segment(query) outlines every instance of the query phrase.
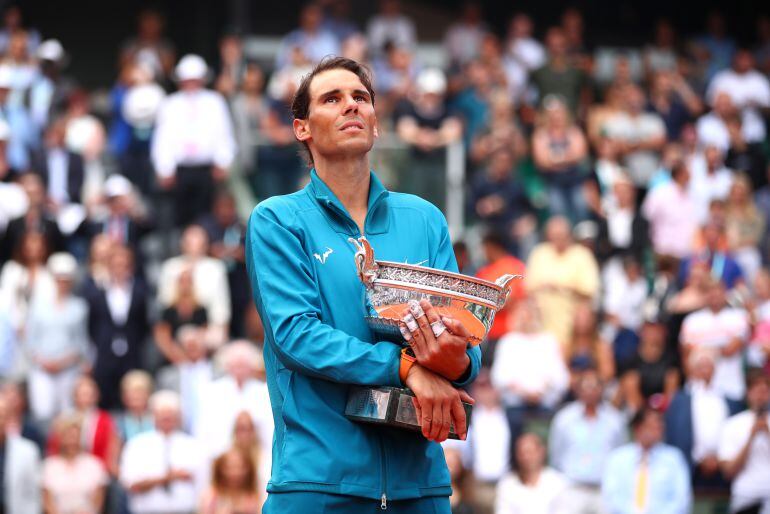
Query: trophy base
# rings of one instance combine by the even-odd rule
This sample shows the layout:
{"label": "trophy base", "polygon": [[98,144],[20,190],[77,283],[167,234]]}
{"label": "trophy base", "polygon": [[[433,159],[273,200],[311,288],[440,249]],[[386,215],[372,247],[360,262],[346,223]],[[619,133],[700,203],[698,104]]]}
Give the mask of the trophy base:
{"label": "trophy base", "polygon": [[[409,430],[416,432],[421,432],[421,426],[413,403],[414,393],[406,388],[398,388],[386,386],[380,387],[351,386],[345,411],[345,416],[349,419],[360,422],[389,426]],[[466,414],[466,424],[470,425],[472,405],[463,403]],[[449,439],[460,439],[451,425],[449,435]]]}

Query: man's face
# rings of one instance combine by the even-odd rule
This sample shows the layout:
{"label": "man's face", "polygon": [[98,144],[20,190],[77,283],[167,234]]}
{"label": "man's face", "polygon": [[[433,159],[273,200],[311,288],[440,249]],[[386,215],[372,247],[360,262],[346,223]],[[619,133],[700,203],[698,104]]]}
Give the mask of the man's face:
{"label": "man's face", "polygon": [[307,120],[294,119],[294,133],[299,141],[307,143],[314,155],[335,156],[366,154],[371,148],[377,135],[377,121],[371,96],[356,74],[342,69],[333,69],[321,73],[314,77],[309,88],[310,102]]}
{"label": "man's face", "polygon": [[595,373],[586,373],[580,380],[577,393],[579,398],[585,405],[593,407],[598,405],[601,400],[603,391],[601,382]]}
{"label": "man's face", "polygon": [[648,449],[658,443],[663,439],[664,427],[662,416],[658,413],[648,413],[643,421],[634,430],[635,439],[643,448]]}
{"label": "man's face", "polygon": [[770,403],[770,383],[766,380],[754,382],[747,392],[747,402],[750,409],[755,410],[766,409]]}
{"label": "man's face", "polygon": [[157,430],[163,433],[169,433],[175,430],[179,424],[179,412],[175,409],[168,407],[155,408],[154,416],[155,424]]}
{"label": "man's face", "polygon": [[720,283],[712,285],[708,292],[707,297],[707,302],[710,308],[716,311],[721,310],[725,306],[726,300],[724,287]]}

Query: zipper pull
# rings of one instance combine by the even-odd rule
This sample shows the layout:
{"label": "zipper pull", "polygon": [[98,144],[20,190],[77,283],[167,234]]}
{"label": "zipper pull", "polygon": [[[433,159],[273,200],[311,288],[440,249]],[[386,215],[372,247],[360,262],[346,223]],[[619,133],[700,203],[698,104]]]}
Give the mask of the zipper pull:
{"label": "zipper pull", "polygon": [[385,493],[383,493],[381,497],[381,507],[380,505],[381,510],[387,510],[387,497]]}

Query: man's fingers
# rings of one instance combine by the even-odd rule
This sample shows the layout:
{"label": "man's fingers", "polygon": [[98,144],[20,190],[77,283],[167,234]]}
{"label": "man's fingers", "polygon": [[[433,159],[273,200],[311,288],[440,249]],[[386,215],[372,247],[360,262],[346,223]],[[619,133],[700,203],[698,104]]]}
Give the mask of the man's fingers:
{"label": "man's fingers", "polygon": [[440,427],[439,434],[436,440],[438,443],[445,441],[448,437],[451,426],[452,412],[452,403],[448,402],[442,402],[442,422]]}
{"label": "man's fingers", "polygon": [[452,334],[463,338],[467,340],[471,335],[469,331],[464,326],[461,322],[451,317],[447,316],[442,316],[441,320],[448,329]]}
{"label": "man's fingers", "polygon": [[426,352],[425,343],[424,338],[417,322],[409,310],[405,310],[402,316],[402,321],[409,332],[411,336],[411,340],[408,341],[412,347],[418,360],[423,360]]}
{"label": "man's fingers", "polygon": [[431,426],[429,434],[429,439],[434,441],[438,441],[439,436],[442,430],[444,421],[442,408],[442,402],[438,401],[433,401],[432,419]]}
{"label": "man's fingers", "polygon": [[425,341],[425,347],[426,351],[430,352],[436,344],[435,338],[427,316],[420,302],[413,300],[409,300],[409,308],[410,312],[417,322],[424,341]]}
{"label": "man's fingers", "polygon": [[[454,425],[455,433],[463,440],[465,440],[467,436],[467,423],[465,409],[460,401],[456,401],[451,404],[452,420]],[[460,391],[460,399],[464,401],[462,394],[465,391]]]}
{"label": "man's fingers", "polygon": [[421,405],[421,424],[423,436],[430,440],[431,433],[432,423],[432,418],[433,412],[432,405]]}
{"label": "man's fingers", "polygon": [[470,396],[466,391],[462,389],[458,389],[460,396],[461,401],[472,405],[475,404],[475,399]]}

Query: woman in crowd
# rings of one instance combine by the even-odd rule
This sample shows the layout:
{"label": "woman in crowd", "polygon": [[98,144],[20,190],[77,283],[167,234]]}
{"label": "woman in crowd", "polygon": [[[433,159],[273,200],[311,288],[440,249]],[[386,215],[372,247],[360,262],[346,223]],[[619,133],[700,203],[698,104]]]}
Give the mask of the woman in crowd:
{"label": "woman in crowd", "polygon": [[606,383],[614,378],[615,370],[611,347],[599,334],[595,313],[589,303],[582,303],[577,308],[575,314],[572,337],[568,350],[567,361],[573,380],[581,371],[592,368],[597,370],[601,379]]}
{"label": "woman in crowd", "polygon": [[150,374],[142,370],[132,370],[125,375],[121,381],[121,394],[124,410],[115,419],[119,435],[124,443],[141,433],[150,431],[154,429],[154,421],[149,408],[149,398],[153,390],[153,380]]}
{"label": "woman in crowd", "polygon": [[71,406],[72,392],[77,375],[89,366],[87,362],[89,342],[87,329],[88,319],[88,306],[84,299],[72,295],[77,266],[75,258],[68,253],[58,253],[51,256],[48,263],[48,270],[55,280],[56,292],[54,298],[36,298],[31,305],[26,328],[26,349],[31,365],[29,376],[30,400],[32,412],[37,421],[46,423]]}
{"label": "woman in crowd", "polygon": [[153,331],[156,344],[167,362],[163,364],[171,363],[176,364],[183,362],[186,358],[184,353],[178,341],[178,332],[181,326],[190,325],[206,328],[207,324],[207,311],[199,303],[194,288],[192,267],[188,267],[180,272],[177,282],[176,296],[172,304],[165,308],[162,312],[160,320],[156,323]]}
{"label": "woman in crowd", "polygon": [[236,448],[233,448],[217,458],[213,463],[212,472],[212,482],[210,487],[202,496],[199,514],[258,514],[261,510],[261,499],[257,489],[256,473],[256,464],[251,455]]}
{"label": "woman in crowd", "polygon": [[549,210],[552,215],[566,216],[574,223],[585,219],[587,215],[587,204],[584,191],[584,185],[586,177],[581,165],[588,155],[586,139],[581,129],[571,118],[565,102],[560,97],[550,96],[543,101],[542,120],[532,137],[532,149],[534,162],[546,185]]}
{"label": "woman in crowd", "polygon": [[740,266],[746,282],[751,283],[761,266],[761,258],[759,247],[765,232],[765,221],[754,203],[751,179],[744,173],[738,173],[733,179],[733,183],[726,204],[726,231],[728,248]]}
{"label": "woman in crowd", "polygon": [[44,510],[46,514],[101,514],[104,503],[108,476],[99,459],[83,450],[81,446],[81,416],[72,414],[59,417],[53,427],[58,441],[58,451],[44,460],[43,465],[42,482]]}
{"label": "woman in crowd", "polygon": [[45,236],[37,232],[26,232],[19,241],[13,253],[13,259],[5,263],[0,274],[0,308],[6,309],[9,314],[13,327],[22,336],[30,305],[35,299],[53,298],[56,288],[54,279],[46,267],[48,256],[48,249]]}

